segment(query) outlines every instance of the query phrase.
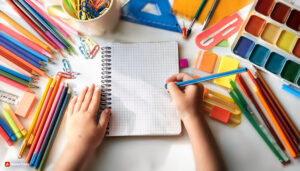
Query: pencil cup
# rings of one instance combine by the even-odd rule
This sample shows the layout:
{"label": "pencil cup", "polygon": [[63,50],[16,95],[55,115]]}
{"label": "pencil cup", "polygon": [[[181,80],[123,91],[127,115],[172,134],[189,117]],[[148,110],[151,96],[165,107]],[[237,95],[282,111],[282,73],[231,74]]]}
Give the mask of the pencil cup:
{"label": "pencil cup", "polygon": [[[44,0],[45,6],[50,15],[60,16],[63,20],[74,28],[81,32],[85,35],[96,36],[100,36],[104,34],[105,32],[110,31],[113,29],[118,22],[120,18],[121,10],[121,6],[119,0],[111,0],[110,6],[108,8],[104,13],[95,18],[87,20],[81,20],[74,17],[67,9],[65,5],[67,3],[63,3],[67,0]],[[63,8],[60,11],[59,8]],[[58,12],[53,12],[53,11],[57,11]]]}

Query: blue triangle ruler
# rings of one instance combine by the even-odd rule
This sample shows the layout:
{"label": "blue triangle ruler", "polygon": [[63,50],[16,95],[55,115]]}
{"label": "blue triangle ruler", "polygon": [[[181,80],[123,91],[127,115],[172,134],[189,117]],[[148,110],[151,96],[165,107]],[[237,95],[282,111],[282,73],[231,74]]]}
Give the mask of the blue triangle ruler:
{"label": "blue triangle ruler", "polygon": [[[169,0],[130,0],[122,9],[122,13],[121,18],[128,21],[136,23],[150,26],[163,29],[172,31],[182,33],[181,29],[177,21],[176,17],[172,14],[171,7],[169,3]],[[160,11],[160,15],[157,15],[142,11],[142,10],[146,4],[151,3],[155,5]]]}

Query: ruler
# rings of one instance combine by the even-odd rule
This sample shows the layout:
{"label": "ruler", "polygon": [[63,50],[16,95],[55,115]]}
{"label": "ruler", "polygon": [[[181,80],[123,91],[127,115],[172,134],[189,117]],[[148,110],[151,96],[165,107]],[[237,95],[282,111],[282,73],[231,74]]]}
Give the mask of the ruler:
{"label": "ruler", "polygon": [[0,101],[10,104],[15,105],[19,102],[19,98],[21,98],[17,95],[15,95],[11,93],[1,90],[0,91]]}

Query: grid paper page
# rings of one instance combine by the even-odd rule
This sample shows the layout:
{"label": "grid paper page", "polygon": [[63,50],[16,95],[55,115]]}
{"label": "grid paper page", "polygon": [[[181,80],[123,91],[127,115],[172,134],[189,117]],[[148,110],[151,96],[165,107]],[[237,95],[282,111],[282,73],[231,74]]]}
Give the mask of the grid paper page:
{"label": "grid paper page", "polygon": [[175,42],[164,42],[160,43],[148,43],[126,44],[112,44],[112,113],[109,126],[109,136],[125,136],[148,135],[177,135],[181,133],[181,124],[180,119],[171,100],[170,96],[164,87],[165,81],[170,76],[179,72],[178,61],[178,44]]}

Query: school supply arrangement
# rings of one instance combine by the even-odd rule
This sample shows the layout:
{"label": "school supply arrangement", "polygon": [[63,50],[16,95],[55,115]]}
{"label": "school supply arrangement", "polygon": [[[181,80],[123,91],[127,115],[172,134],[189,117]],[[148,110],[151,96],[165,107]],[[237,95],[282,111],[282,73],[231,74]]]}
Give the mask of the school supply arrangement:
{"label": "school supply arrangement", "polygon": [[101,45],[102,58],[96,58],[92,60],[77,61],[77,62],[70,61],[73,69],[81,71],[80,76],[75,80],[69,80],[70,84],[79,88],[80,83],[88,84],[93,82],[97,85],[101,85],[102,95],[101,109],[110,107],[113,114],[110,119],[108,132],[107,136],[126,136],[149,135],[179,135],[181,132],[181,125],[179,116],[177,115],[168,93],[164,87],[165,80],[171,75],[179,72],[178,46],[176,42],[162,42],[160,43],[150,43],[122,44],[114,43],[110,45]]}

